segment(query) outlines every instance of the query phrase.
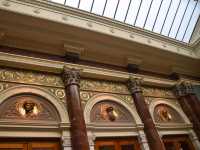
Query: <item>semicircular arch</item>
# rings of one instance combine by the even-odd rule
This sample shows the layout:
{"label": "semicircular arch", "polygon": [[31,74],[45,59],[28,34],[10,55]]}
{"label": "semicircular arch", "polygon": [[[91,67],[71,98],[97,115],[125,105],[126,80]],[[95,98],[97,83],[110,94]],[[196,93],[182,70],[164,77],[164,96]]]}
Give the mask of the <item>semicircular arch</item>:
{"label": "semicircular arch", "polygon": [[90,123],[91,122],[90,117],[93,106],[99,102],[101,102],[107,100],[112,101],[122,106],[130,113],[134,120],[136,124],[140,124],[141,126],[142,122],[136,110],[125,102],[119,97],[111,94],[98,94],[89,99],[85,106],[84,113],[84,115],[86,123]]}
{"label": "semicircular arch", "polygon": [[186,124],[190,124],[190,122],[186,115],[184,113],[181,108],[176,105],[172,104],[171,102],[160,99],[161,100],[158,100],[154,102],[153,102],[150,104],[149,109],[151,115],[154,121],[155,121],[154,116],[153,114],[156,107],[157,106],[162,104],[163,106],[163,104],[168,106],[169,107],[170,107],[176,111],[181,117]]}
{"label": "semicircular arch", "polygon": [[0,96],[0,104],[2,103],[9,98],[16,95],[25,94],[32,94],[37,95],[44,98],[45,99],[51,103],[56,109],[58,113],[61,120],[61,123],[69,123],[69,119],[68,114],[65,108],[64,109],[64,105],[60,104],[55,96],[44,89],[43,89],[39,87],[28,85],[19,85],[10,88],[2,92]]}

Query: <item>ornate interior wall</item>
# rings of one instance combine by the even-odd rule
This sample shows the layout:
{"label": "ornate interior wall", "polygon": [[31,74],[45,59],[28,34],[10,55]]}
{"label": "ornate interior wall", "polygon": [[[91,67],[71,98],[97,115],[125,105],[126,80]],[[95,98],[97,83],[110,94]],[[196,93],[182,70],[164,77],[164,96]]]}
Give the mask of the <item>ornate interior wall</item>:
{"label": "ornate interior wall", "polygon": [[[0,133],[1,137],[19,137],[21,132],[23,137],[60,137],[66,150],[71,148],[69,129],[70,125],[68,117],[68,113],[66,107],[66,95],[62,79],[59,75],[42,72],[37,72],[7,68],[0,68],[0,123]],[[80,93],[81,101],[84,112],[85,122],[86,122],[89,141],[91,149],[94,149],[94,140],[99,137],[124,137],[137,136],[142,149],[149,149],[149,147],[143,129],[143,124],[138,114],[132,97],[126,85],[127,83],[83,78],[80,84]],[[149,110],[159,132],[160,136],[175,134],[186,134],[190,135],[192,141],[198,146],[195,134],[192,129],[192,125],[182,110],[178,102],[171,89],[167,88],[162,88],[150,86],[143,86],[143,93],[145,97],[145,101],[148,106]],[[27,99],[27,96],[31,97],[41,107],[49,112],[50,116],[48,120],[48,115],[42,115],[39,119],[30,118],[24,122],[23,118],[16,115],[16,104],[21,105],[16,102],[23,102],[23,99]],[[105,116],[103,111],[107,110],[107,108],[113,109],[112,112],[117,113],[117,118],[115,115]],[[30,132],[30,128],[34,129],[34,133]],[[50,110],[46,109],[46,105],[49,105]],[[50,109],[55,109],[53,114]],[[7,126],[7,130],[3,129]],[[42,130],[43,134],[39,134]]]}

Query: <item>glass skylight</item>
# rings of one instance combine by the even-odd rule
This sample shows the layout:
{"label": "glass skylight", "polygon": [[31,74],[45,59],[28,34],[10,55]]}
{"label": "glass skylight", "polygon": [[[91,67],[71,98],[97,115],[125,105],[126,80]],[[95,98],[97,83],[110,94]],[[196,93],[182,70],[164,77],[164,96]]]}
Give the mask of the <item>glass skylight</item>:
{"label": "glass skylight", "polygon": [[71,7],[79,9],[98,15],[119,21],[130,25],[134,27],[138,27],[156,33],[187,43],[189,43],[191,37],[195,27],[200,15],[200,0],[50,0],[53,2],[65,5]]}

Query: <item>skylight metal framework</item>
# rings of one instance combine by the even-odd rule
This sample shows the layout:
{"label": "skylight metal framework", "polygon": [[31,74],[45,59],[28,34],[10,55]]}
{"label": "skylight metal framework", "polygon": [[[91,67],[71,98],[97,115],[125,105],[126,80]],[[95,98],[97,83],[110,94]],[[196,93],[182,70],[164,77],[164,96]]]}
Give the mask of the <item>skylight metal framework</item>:
{"label": "skylight metal framework", "polygon": [[131,26],[141,28],[145,30],[151,31],[158,34],[175,39],[182,42],[189,43],[191,37],[196,25],[200,15],[200,0],[50,0],[53,2],[65,5],[71,7],[79,9],[98,15],[131,25]]}

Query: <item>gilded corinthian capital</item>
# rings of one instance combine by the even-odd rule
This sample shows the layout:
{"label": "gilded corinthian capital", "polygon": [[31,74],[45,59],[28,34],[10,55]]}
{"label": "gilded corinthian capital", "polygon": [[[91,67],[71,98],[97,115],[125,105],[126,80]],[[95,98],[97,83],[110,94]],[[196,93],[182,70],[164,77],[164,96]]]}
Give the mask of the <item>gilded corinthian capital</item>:
{"label": "gilded corinthian capital", "polygon": [[80,70],[73,68],[69,68],[65,66],[64,65],[63,72],[63,81],[65,86],[68,86],[73,84],[74,85],[79,85],[80,83]]}
{"label": "gilded corinthian capital", "polygon": [[192,82],[186,81],[181,81],[176,85],[174,90],[177,97],[185,96],[189,94],[193,94],[194,93],[193,86],[191,83]]}
{"label": "gilded corinthian capital", "polygon": [[142,80],[138,78],[136,78],[130,77],[127,84],[128,86],[129,91],[133,94],[134,93],[138,92],[142,92],[141,83]]}

